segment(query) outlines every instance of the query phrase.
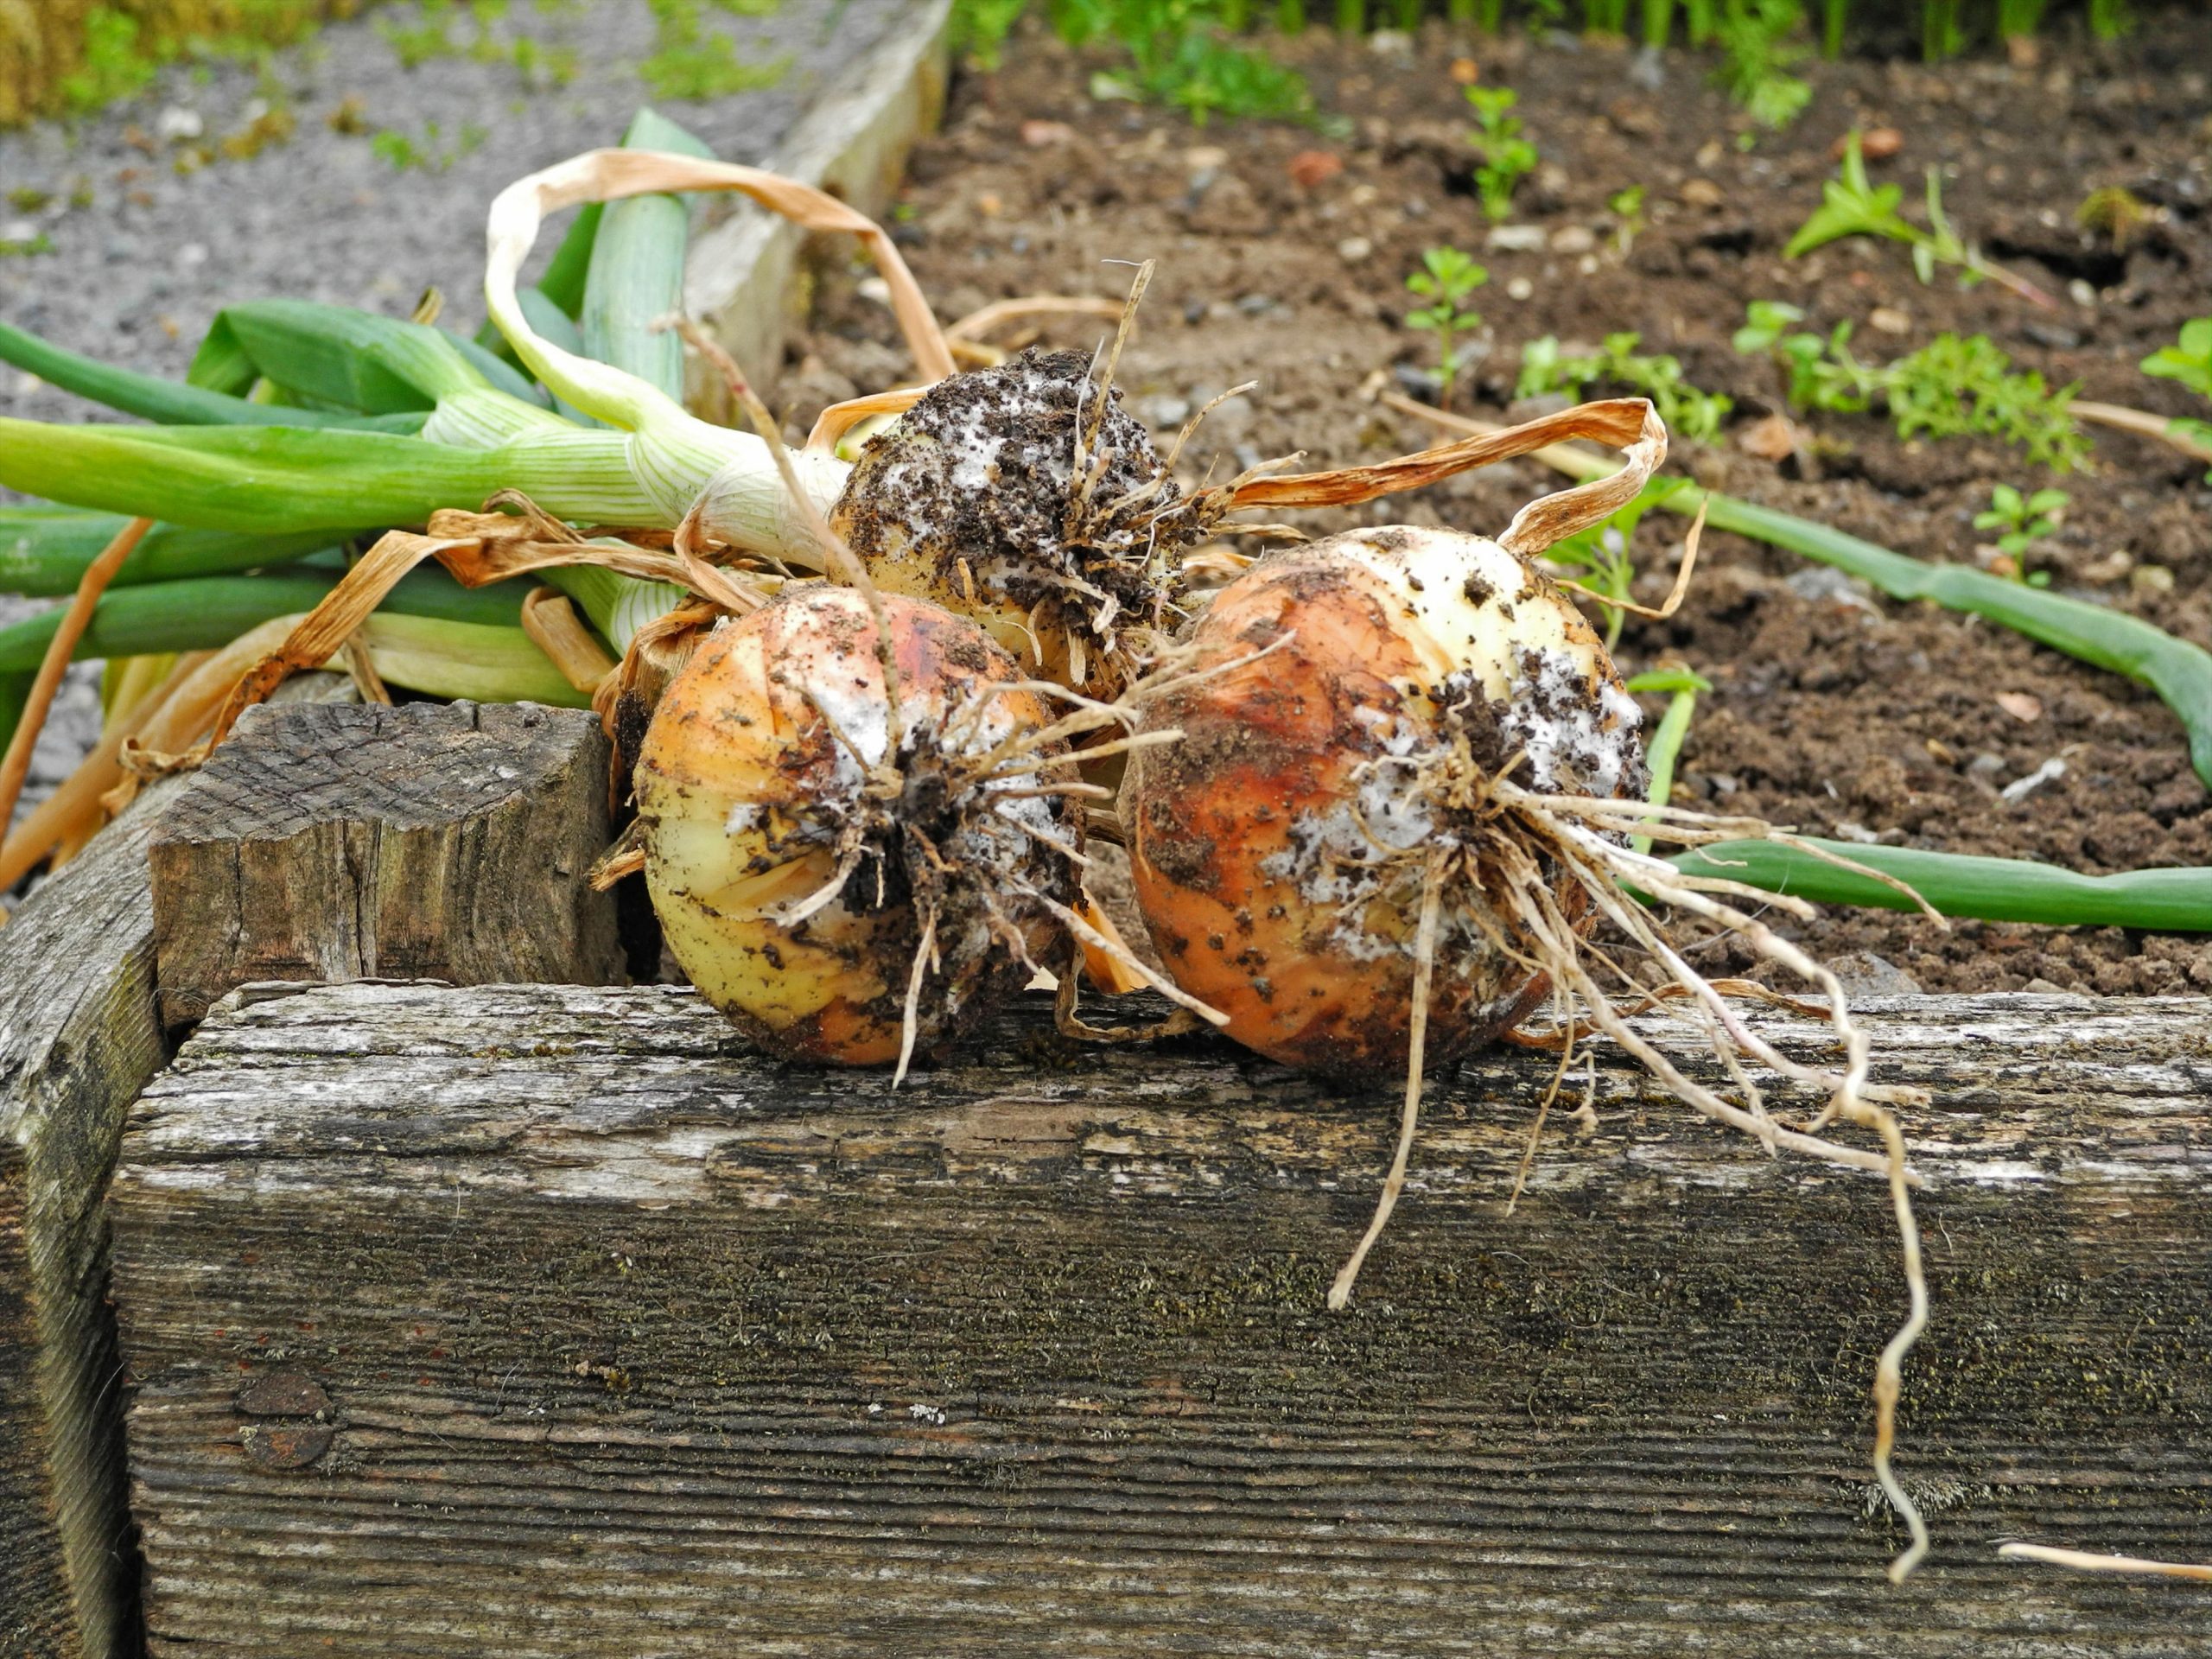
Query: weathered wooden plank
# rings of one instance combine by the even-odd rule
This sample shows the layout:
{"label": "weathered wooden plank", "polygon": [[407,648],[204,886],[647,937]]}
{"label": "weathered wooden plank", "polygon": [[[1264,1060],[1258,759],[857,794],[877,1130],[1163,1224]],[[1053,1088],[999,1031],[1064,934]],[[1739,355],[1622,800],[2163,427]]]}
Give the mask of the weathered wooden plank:
{"label": "weathered wooden plank", "polygon": [[[168,1056],[154,994],[153,918],[146,846],[157,816],[181,785],[172,780],[151,786],[123,817],[23,903],[0,931],[0,1656],[137,1653],[137,1562],[124,1496],[118,1365],[105,1296],[102,1195],[130,1103]],[[317,673],[297,677],[277,692],[284,703],[353,698],[346,677]]]}
{"label": "weathered wooden plank", "polygon": [[[1936,1322],[1909,1370],[1901,1467],[1933,1513],[1936,1554],[1902,1591],[1881,1574],[1897,1537],[1866,1484],[1870,1366],[1904,1304],[1879,1179],[1764,1154],[1688,1116],[1610,1056],[1599,1067],[1594,1134],[1549,1139],[1516,1214],[1500,1213],[1548,1064],[1528,1054],[1481,1056],[1435,1093],[1409,1194],[1346,1316],[1322,1311],[1326,1282],[1369,1214],[1391,1124],[1388,1101],[1347,1101],[1216,1042],[1071,1054],[1033,1005],[1003,1017],[965,1058],[892,1097],[881,1076],[792,1071],[762,1060],[686,992],[363,987],[298,991],[215,1013],[137,1109],[113,1192],[116,1298],[133,1387],[130,1441],[153,1652],[478,1654],[1118,1652],[1234,1654],[2179,1655],[2202,1637],[2202,1599],[2184,1586],[2069,1579],[1994,1557],[2004,1535],[2202,1559],[2212,1533],[2212,1002],[1906,998],[1871,1010],[1879,1071],[1938,1090],[1916,1125]],[[1758,1016],[1785,1047],[1813,1054],[1818,1027]]]}
{"label": "weathered wooden plank", "polygon": [[588,867],[608,842],[608,743],[591,714],[529,705],[462,703],[256,708],[165,811],[150,843],[159,986],[163,1015],[172,1026],[198,1019],[216,999],[247,981],[435,977],[461,983],[553,981],[608,983],[623,976],[612,897],[589,889]]}
{"label": "weathered wooden plank", "polygon": [[124,1511],[115,1351],[103,1304],[101,1186],[112,1163],[126,1107],[168,1055],[155,1011],[151,913],[144,845],[167,785],[148,796],[20,906],[0,931],[0,1655],[118,1655],[136,1643],[129,1622],[136,1588]]}

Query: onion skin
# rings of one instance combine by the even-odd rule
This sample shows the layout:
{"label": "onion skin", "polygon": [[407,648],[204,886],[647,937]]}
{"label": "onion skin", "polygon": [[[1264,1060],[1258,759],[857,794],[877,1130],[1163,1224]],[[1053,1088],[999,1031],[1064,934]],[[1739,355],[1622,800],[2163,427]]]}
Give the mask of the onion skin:
{"label": "onion skin", "polygon": [[[1306,1070],[1373,1079],[1402,1073],[1408,1059],[1410,1006],[1425,855],[1448,840],[1453,828],[1415,785],[1413,764],[1448,747],[1447,702],[1471,708],[1480,761],[1495,767],[1513,752],[1527,757],[1516,779],[1535,788],[1628,795],[1643,785],[1636,710],[1592,628],[1555,585],[1492,542],[1453,531],[1390,529],[1355,531],[1265,560],[1218,594],[1192,633],[1194,683],[1169,689],[1142,703],[1145,728],[1181,728],[1182,742],[1133,753],[1121,804],[1137,902],[1162,958],[1179,987],[1230,1016],[1227,1033],[1270,1058]],[[1497,1037],[1527,1014],[1548,985],[1484,933],[1478,859],[1452,879],[1433,983],[1427,1045],[1429,1058],[1446,1059]]]}
{"label": "onion skin", "polygon": [[[863,801],[861,772],[806,690],[871,762],[881,760],[887,736],[882,671],[868,601],[851,589],[806,583],[707,637],[664,694],[641,748],[635,781],[650,893],[670,948],[702,995],[768,1049],[785,1058],[822,1064],[879,1065],[899,1057],[906,989],[923,925],[898,849],[910,823],[931,835],[957,872],[938,910],[941,974],[931,972],[918,1004],[917,1048],[938,1049],[1029,981],[1032,970],[991,931],[976,892],[1007,868],[1064,900],[1075,891],[1070,863],[1001,815],[1011,811],[1080,851],[1081,820],[1062,798],[991,803],[992,789],[972,790],[951,808],[912,786],[936,762],[915,753],[982,685],[1021,679],[1018,666],[972,624],[926,604],[887,595],[881,602],[895,645],[900,715],[910,737],[898,760],[910,787],[890,803]],[[834,880],[837,832],[868,810],[887,815],[889,858],[862,858],[836,899],[794,925],[780,915]],[[1053,715],[1034,694],[1009,690],[988,698],[958,751],[980,755],[1009,735],[1048,725]],[[1008,895],[995,905],[1039,960],[1058,936],[1057,925],[1036,906]],[[1011,778],[1014,787],[1037,783],[1034,773]],[[888,901],[877,906],[880,874]]]}

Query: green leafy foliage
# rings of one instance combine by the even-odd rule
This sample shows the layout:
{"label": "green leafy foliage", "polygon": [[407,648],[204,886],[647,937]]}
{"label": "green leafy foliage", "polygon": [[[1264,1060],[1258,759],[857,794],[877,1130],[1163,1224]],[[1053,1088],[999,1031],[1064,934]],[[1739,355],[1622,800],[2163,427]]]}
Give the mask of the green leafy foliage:
{"label": "green leafy foliage", "polygon": [[1521,181],[1535,169],[1541,157],[1535,145],[1523,136],[1523,123],[1511,113],[1519,99],[1513,89],[1475,85],[1465,87],[1465,97],[1475,111],[1478,124],[1469,137],[1480,159],[1474,178],[1485,215],[1495,221],[1510,215],[1512,197]]}
{"label": "green leafy foliage", "polygon": [[1425,251],[1422,269],[1408,276],[1406,285],[1408,291],[1432,302],[1408,313],[1405,320],[1407,327],[1435,332],[1439,344],[1441,407],[1449,410],[1454,385],[1462,363],[1457,346],[1457,335],[1480,324],[1482,314],[1461,302],[1488,281],[1488,270],[1457,247],[1436,247]]}
{"label": "green leafy foliage", "polygon": [[81,113],[140,93],[149,85],[159,65],[156,56],[139,49],[139,20],[123,10],[106,6],[95,6],[85,16],[83,54],[78,68],[60,80],[60,91],[65,108]]}
{"label": "green leafy foliage", "polygon": [[372,152],[398,171],[445,172],[458,160],[475,151],[488,135],[486,128],[474,123],[464,123],[449,145],[441,122],[426,121],[421,144],[397,129],[380,130],[371,140]]}
{"label": "green leafy foliage", "polygon": [[1961,337],[1947,334],[1889,366],[1882,380],[1891,414],[1900,436],[1986,435],[2023,449],[2030,460],[2061,472],[2078,467],[2088,454],[2089,443],[2075,425],[2068,408],[2078,387],[2050,391],[2040,372],[2012,372],[2010,358],[1985,335]]}
{"label": "green leafy foliage", "polygon": [[1792,326],[1804,319],[1800,308],[1780,302],[1754,301],[1747,308],[1746,323],[1732,335],[1732,346],[1741,355],[1774,355],[1789,373],[1787,399],[1793,407],[1834,412],[1858,413],[1867,410],[1878,387],[1878,372],[1859,363],[1847,349],[1853,326],[1848,321],[1839,322],[1827,338],[1808,331],[1793,331]]}
{"label": "green leafy foliage", "polygon": [[[148,8],[130,3],[92,6],[84,14],[81,54],[77,67],[60,79],[57,88],[61,107],[71,113],[84,113],[143,92],[161,67],[185,57],[252,61],[313,30],[318,18],[313,0],[230,0],[219,14],[226,28],[223,32],[169,35],[152,29],[140,14]],[[39,10],[37,0],[16,9],[29,18]]]}
{"label": "green leafy foliage", "polygon": [[1642,336],[1634,332],[1607,335],[1599,352],[1587,354],[1565,354],[1555,337],[1545,336],[1529,343],[1524,352],[1515,397],[1526,397],[1559,391],[1580,398],[1592,385],[1603,383],[1641,392],[1650,399],[1671,433],[1704,443],[1715,441],[1733,404],[1727,396],[1704,392],[1685,382],[1679,359],[1670,355],[1640,355],[1635,352]]}
{"label": "green leafy foliage", "polygon": [[2050,578],[2048,571],[2026,572],[2024,556],[2035,543],[2053,534],[2057,527],[2057,517],[2071,499],[2067,492],[2050,487],[2025,494],[2011,486],[1999,484],[1993,488],[1990,508],[1976,515],[1972,523],[1977,530],[2001,530],[1997,545],[2007,562],[1999,571],[2035,587],[2048,587]]}
{"label": "green leafy foliage", "polygon": [[1784,258],[1795,258],[1829,243],[1858,234],[1911,243],[1923,234],[1897,212],[1904,191],[1896,184],[1872,186],[1866,173],[1858,130],[1850,132],[1837,179],[1824,181],[1822,203],[1793,236],[1784,250]]}
{"label": "green leafy foliage", "polygon": [[1625,257],[1645,226],[1644,208],[1647,198],[1647,188],[1636,183],[1613,193],[1606,198],[1606,206],[1616,219],[1614,239],[1617,251]]}
{"label": "green leafy foliage", "polygon": [[1792,124],[1810,100],[1810,84],[1788,72],[1808,54],[1808,49],[1791,39],[1804,20],[1800,0],[1727,0],[1715,33],[1725,59],[1714,79],[1758,125],[1778,130]]}
{"label": "green leafy foliage", "polygon": [[1129,74],[1106,78],[1100,92],[1180,106],[1199,127],[1212,118],[1304,119],[1313,114],[1312,92],[1302,76],[1257,49],[1233,44],[1223,0],[1053,0],[1049,11],[1055,31],[1072,45],[1111,40],[1129,55]]}
{"label": "green leafy foliage", "polygon": [[2182,326],[2175,345],[2162,348],[2140,362],[2140,371],[2148,375],[2172,379],[2200,395],[2212,399],[2212,316],[2191,319]]}
{"label": "green leafy foliage", "polygon": [[[2141,361],[2140,367],[2145,374],[2172,379],[2208,399],[2212,399],[2212,316],[2193,319],[2182,325],[2176,346],[2164,347]],[[2180,416],[2168,423],[2171,433],[2205,446],[2212,446],[2212,421]]]}
{"label": "green leafy foliage", "polygon": [[1795,408],[1842,413],[1863,412],[1881,397],[1901,437],[1989,436],[2023,449],[2031,461],[2062,472],[2081,466],[2090,448],[2069,410],[2078,387],[2050,390],[2039,372],[2013,371],[2011,358],[1985,335],[1940,334],[1927,346],[1885,366],[1864,364],[1847,350],[1852,325],[1840,321],[1827,336],[1792,328],[1804,315],[1798,308],[1776,301],[1752,302],[1732,342],[1740,353],[1773,355],[1788,374],[1787,400]]}
{"label": "green leafy foliage", "polygon": [[955,0],[949,26],[950,48],[987,72],[995,72],[1001,67],[1004,40],[1028,6],[1028,0]]}
{"label": "green leafy foliage", "polygon": [[2044,297],[2019,279],[1987,264],[1975,245],[1959,236],[1942,207],[1940,175],[1932,165],[1926,171],[1925,200],[1929,228],[1923,230],[1905,219],[1900,212],[1903,188],[1894,184],[1872,185],[1866,170],[1858,131],[1849,133],[1838,178],[1823,182],[1823,201],[1793,236],[1784,250],[1784,258],[1795,258],[1829,243],[1859,234],[1903,243],[1910,248],[1916,272],[1923,284],[1931,283],[1938,265],[1956,267],[1962,287],[1991,277],[2032,297]]}
{"label": "green leafy foliage", "polygon": [[[656,51],[639,64],[639,73],[658,98],[677,100],[699,100],[760,90],[779,83],[792,62],[788,54],[761,64],[742,59],[734,40],[706,27],[702,17],[706,0],[647,0],[656,21]],[[780,0],[711,0],[716,10],[742,16],[766,16],[773,12]]]}

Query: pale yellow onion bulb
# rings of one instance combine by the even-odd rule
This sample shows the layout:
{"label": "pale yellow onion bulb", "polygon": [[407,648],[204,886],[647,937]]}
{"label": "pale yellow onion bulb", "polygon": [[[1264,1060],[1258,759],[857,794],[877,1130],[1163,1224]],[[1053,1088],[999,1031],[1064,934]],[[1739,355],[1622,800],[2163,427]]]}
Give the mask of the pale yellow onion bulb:
{"label": "pale yellow onion bulb", "polygon": [[[1330,1072],[1378,1077],[1405,1066],[1423,857],[1468,829],[1438,804],[1421,768],[1466,739],[1478,761],[1495,767],[1521,755],[1515,776],[1528,787],[1610,796],[1641,791],[1640,716],[1593,631],[1556,585],[1491,540],[1452,531],[1393,528],[1354,531],[1268,558],[1218,594],[1193,632],[1190,677],[1141,705],[1146,728],[1182,729],[1181,742],[1133,754],[1120,805],[1138,903],[1166,966],[1181,988],[1230,1015],[1229,1034],[1274,1059]],[[1521,1018],[1544,986],[1485,933],[1480,890],[1462,879],[1447,893],[1431,1000],[1427,1052],[1440,1059],[1491,1039]]]}
{"label": "pale yellow onion bulb", "polygon": [[[641,748],[635,779],[651,895],[671,951],[702,995],[775,1052],[796,1058],[862,1065],[899,1058],[908,986],[926,914],[936,915],[935,957],[918,1001],[917,1049],[940,1046],[1028,982],[1033,970],[1009,939],[1041,963],[1058,926],[1021,885],[1073,903],[1082,822],[1065,799],[1017,794],[1040,786],[1034,755],[972,781],[981,759],[1051,722],[1052,712],[1028,690],[989,690],[1021,678],[1018,666],[972,624],[927,604],[888,595],[882,601],[896,649],[900,752],[887,757],[893,725],[868,603],[853,590],[810,582],[710,634],[662,697]],[[842,853],[863,849],[836,898],[800,921],[791,913],[836,878]],[[887,758],[900,775],[885,785]]]}

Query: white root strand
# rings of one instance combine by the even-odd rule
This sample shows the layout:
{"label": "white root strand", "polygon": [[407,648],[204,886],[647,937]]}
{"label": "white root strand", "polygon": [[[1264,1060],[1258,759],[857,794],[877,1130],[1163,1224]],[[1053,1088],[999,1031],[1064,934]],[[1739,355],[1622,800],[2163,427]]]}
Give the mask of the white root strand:
{"label": "white root strand", "polygon": [[1426,1032],[1442,902],[1446,853],[1433,853],[1425,876],[1416,939],[1409,1027],[1408,1071],[1397,1143],[1377,1205],[1368,1228],[1334,1281],[1326,1298],[1331,1311],[1342,1311],[1347,1305],[1366,1257],[1387,1225],[1404,1185],[1417,1125],[1424,1081]]}

